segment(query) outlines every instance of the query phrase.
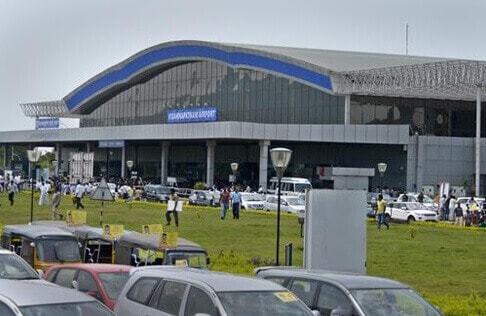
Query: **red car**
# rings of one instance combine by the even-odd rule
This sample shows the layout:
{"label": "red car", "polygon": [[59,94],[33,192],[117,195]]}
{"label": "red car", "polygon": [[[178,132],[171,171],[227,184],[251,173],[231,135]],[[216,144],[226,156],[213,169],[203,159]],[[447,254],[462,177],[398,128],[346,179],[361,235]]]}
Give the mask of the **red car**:
{"label": "red car", "polygon": [[43,278],[48,281],[67,288],[73,288],[86,293],[98,299],[113,311],[119,294],[129,277],[129,272],[132,267],[127,265],[107,264],[93,264],[67,264],[52,266],[44,273]]}

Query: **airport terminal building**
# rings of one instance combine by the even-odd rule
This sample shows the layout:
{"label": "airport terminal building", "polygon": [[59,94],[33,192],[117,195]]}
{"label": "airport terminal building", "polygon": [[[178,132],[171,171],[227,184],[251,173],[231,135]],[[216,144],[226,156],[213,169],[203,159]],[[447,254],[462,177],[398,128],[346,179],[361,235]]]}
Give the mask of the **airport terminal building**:
{"label": "airport terminal building", "polygon": [[[185,177],[191,182],[202,181],[208,184],[223,185],[229,183],[230,163],[238,162],[237,181],[256,187],[260,184],[266,187],[270,177],[275,175],[269,157],[269,148],[286,147],[294,152],[285,175],[309,178],[315,187],[333,187],[333,169],[354,172],[364,169],[376,169],[377,163],[384,162],[388,167],[380,180],[384,186],[415,190],[442,182],[460,185],[466,183],[484,196],[486,184],[486,125],[486,114],[481,112],[481,101],[486,95],[485,83],[486,62],[410,56],[191,41],[175,41],[148,48],[98,74],[58,101],[20,104],[26,116],[37,117],[40,122],[62,117],[76,117],[80,119],[80,129],[39,128],[24,131],[0,132],[0,142],[9,150],[14,146],[51,146],[56,148],[58,173],[68,174],[70,152],[94,152],[94,176],[127,177],[127,161],[133,161],[132,170],[142,177],[162,182],[168,177]],[[381,184],[377,171],[369,175],[369,189]]]}

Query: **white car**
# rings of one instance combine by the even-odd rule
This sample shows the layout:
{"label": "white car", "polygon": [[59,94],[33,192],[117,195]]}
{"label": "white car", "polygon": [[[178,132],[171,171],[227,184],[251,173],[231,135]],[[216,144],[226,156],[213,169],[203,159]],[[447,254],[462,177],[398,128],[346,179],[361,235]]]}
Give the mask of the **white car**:
{"label": "white car", "polygon": [[385,212],[385,216],[388,220],[390,219],[398,221],[404,221],[408,222],[419,221],[438,221],[438,217],[437,213],[426,208],[421,203],[417,202],[393,202],[388,204]]}
{"label": "white car", "polygon": [[[429,210],[438,212],[439,210],[439,204],[435,203],[433,199],[426,195],[425,194],[423,200],[422,204]],[[407,193],[408,201],[404,201],[404,194],[400,194],[396,201],[399,202],[418,202],[418,193]]]}
{"label": "white car", "polygon": [[264,208],[264,203],[265,199],[263,195],[256,193],[250,193],[242,192],[241,194],[240,192],[241,198],[241,205],[242,209],[251,210],[263,210]]}
{"label": "white car", "polygon": [[[460,203],[461,207],[465,213],[468,209],[469,209],[471,197],[458,197],[456,201],[456,203]],[[485,199],[483,198],[474,197],[475,200],[478,205],[478,208],[481,208],[482,203],[484,203]]]}
{"label": "white car", "polygon": [[[300,198],[296,196],[287,196],[281,195],[280,208],[281,212],[294,213],[300,215],[298,216],[303,216],[305,213],[305,201]],[[278,195],[268,195],[264,204],[264,209],[268,211],[277,211],[278,201]]]}

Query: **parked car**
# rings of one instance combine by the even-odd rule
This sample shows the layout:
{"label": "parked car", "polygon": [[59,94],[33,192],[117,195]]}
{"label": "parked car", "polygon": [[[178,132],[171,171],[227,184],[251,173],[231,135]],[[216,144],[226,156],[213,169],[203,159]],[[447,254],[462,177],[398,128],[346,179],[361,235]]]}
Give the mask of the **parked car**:
{"label": "parked car", "polygon": [[388,204],[385,213],[385,218],[388,220],[404,221],[408,222],[417,221],[438,221],[438,215],[435,211],[431,211],[419,202],[394,202]]}
{"label": "parked car", "polygon": [[[434,202],[434,200],[430,197],[426,195],[425,194],[423,200],[422,204],[428,209],[432,211],[438,212],[439,210],[439,204]],[[418,197],[419,193],[407,193],[406,195],[407,197],[407,202],[414,202],[418,202]],[[398,202],[406,202],[406,201],[404,201],[404,196],[405,194],[400,194],[396,201]]]}
{"label": "parked car", "polygon": [[41,278],[39,274],[23,259],[18,255],[8,250],[4,249],[0,249],[0,279],[26,280],[40,280]]}
{"label": "parked car", "polygon": [[359,316],[374,315],[390,316],[395,315],[413,315],[436,316],[441,315],[440,310],[433,306],[408,286],[396,281],[384,278],[361,275],[290,268],[286,269],[269,267],[255,269],[255,276],[276,282],[286,287],[296,295],[313,310],[317,310],[323,315]]}
{"label": "parked car", "polygon": [[366,216],[369,218],[375,218],[376,214],[376,210],[374,209],[373,208],[370,204],[367,203],[366,206]]}
{"label": "parked car", "polygon": [[310,309],[293,294],[283,287],[271,281],[223,273],[180,267],[144,267],[135,270],[126,284],[121,293],[115,309],[116,315],[122,316],[127,315],[182,315],[183,310],[185,315],[216,315],[220,316],[233,315],[260,315],[271,316],[276,315],[309,316],[313,315]]}
{"label": "parked car", "polygon": [[188,203],[191,205],[197,205],[210,206],[212,202],[211,201],[213,198],[210,192],[209,191],[201,190],[194,190],[188,198]]}
{"label": "parked car", "polygon": [[262,194],[254,193],[240,192],[241,198],[241,207],[242,209],[251,210],[263,210],[264,208],[264,204],[265,198]]}
{"label": "parked car", "polygon": [[129,272],[132,267],[127,265],[105,264],[78,264],[60,265],[49,268],[43,276],[45,280],[67,288],[73,288],[96,298],[106,305],[110,310],[114,310],[114,307],[119,294],[129,277]]}
{"label": "parked car", "polygon": [[27,280],[0,280],[0,315],[5,316],[20,316],[45,315],[68,316],[110,316],[115,315],[107,307],[94,298],[74,290],[58,286],[48,282],[34,282]]}
{"label": "parked car", "polygon": [[[293,213],[301,215],[305,213],[305,201],[296,196],[287,196],[281,195],[280,208],[281,212]],[[268,211],[276,211],[278,206],[278,195],[267,195],[266,199],[264,203],[264,209]]]}
{"label": "parked car", "polygon": [[[377,206],[378,197],[380,193],[376,192],[368,192],[367,195],[367,202],[376,212]],[[389,195],[387,194],[382,194],[385,201],[390,202],[396,200]]]}
{"label": "parked car", "polygon": [[147,200],[148,201],[163,202],[167,202],[169,199],[170,192],[170,188],[165,186],[159,185],[150,184],[145,186],[144,187],[145,196]]}
{"label": "parked car", "polygon": [[[456,203],[460,203],[461,207],[462,208],[464,212],[469,209],[471,197],[458,197]],[[480,210],[484,208],[485,200],[484,198],[476,197],[474,199],[478,205],[478,209]]]}

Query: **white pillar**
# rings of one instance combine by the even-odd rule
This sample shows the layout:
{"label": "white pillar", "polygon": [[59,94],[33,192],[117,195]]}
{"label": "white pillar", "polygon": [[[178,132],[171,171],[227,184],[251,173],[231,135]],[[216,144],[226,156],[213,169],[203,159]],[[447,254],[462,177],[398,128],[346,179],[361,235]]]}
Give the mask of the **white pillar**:
{"label": "white pillar", "polygon": [[481,130],[481,86],[477,87],[476,110],[476,128],[475,151],[475,195],[478,196],[480,195],[480,152]]}
{"label": "white pillar", "polygon": [[267,187],[268,167],[268,155],[270,143],[270,141],[266,140],[264,140],[259,142],[260,149],[259,168],[259,185],[261,185],[266,192]]}
{"label": "white pillar", "polygon": [[207,152],[206,165],[207,165],[206,172],[207,185],[208,187],[212,187],[214,183],[214,171],[215,155],[215,151],[216,141],[212,140],[207,140],[209,141],[206,141]]}
{"label": "white pillar", "polygon": [[125,179],[125,173],[126,167],[125,162],[126,150],[125,141],[123,144],[121,156],[121,178],[124,179]]}
{"label": "white pillar", "polygon": [[345,95],[344,112],[344,125],[348,125],[350,124],[350,120],[351,110],[350,111],[351,103],[351,96],[349,95]]}
{"label": "white pillar", "polygon": [[168,141],[162,141],[161,144],[161,184],[164,185],[166,184],[168,173],[169,152],[170,142]]}
{"label": "white pillar", "polygon": [[62,148],[62,147],[61,143],[56,143],[55,158],[55,159],[57,162],[57,163],[54,167],[54,172],[56,177],[59,176],[59,169],[61,165],[62,153],[61,154]]}

